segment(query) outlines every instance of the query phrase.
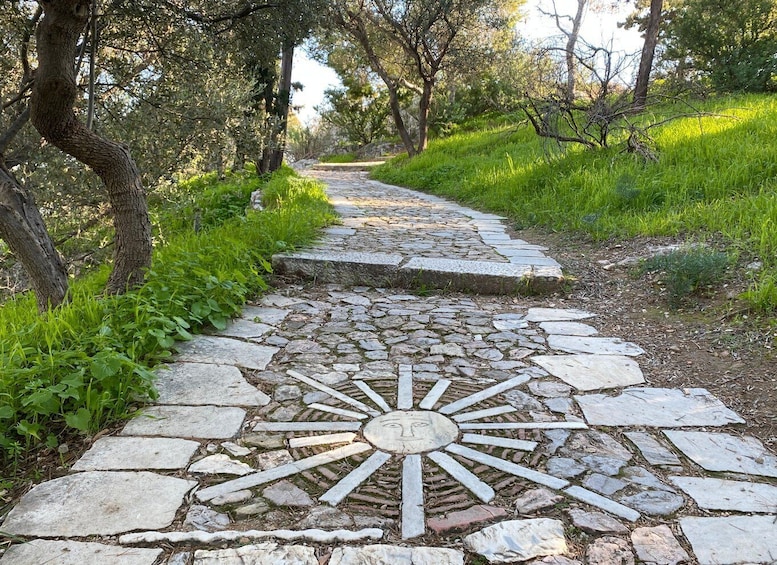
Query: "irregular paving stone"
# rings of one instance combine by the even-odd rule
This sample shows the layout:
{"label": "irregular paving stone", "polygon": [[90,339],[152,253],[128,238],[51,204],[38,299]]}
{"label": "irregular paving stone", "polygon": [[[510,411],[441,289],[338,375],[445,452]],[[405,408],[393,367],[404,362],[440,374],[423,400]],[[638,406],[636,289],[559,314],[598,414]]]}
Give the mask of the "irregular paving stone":
{"label": "irregular paving stone", "polygon": [[302,507],[313,506],[314,502],[307,493],[295,485],[287,481],[280,481],[266,488],[262,492],[262,496],[277,506],[287,506]]}
{"label": "irregular paving stone", "polygon": [[249,504],[238,507],[234,511],[236,516],[241,517],[248,517],[260,515],[267,513],[270,509],[269,505],[266,501],[259,499]]}
{"label": "irregular paving stone", "polygon": [[452,343],[442,344],[432,345],[430,351],[431,355],[442,355],[450,357],[466,357],[466,354],[464,350],[460,345]]}
{"label": "irregular paving stone", "polygon": [[243,436],[243,443],[250,446],[262,449],[278,449],[283,447],[287,444],[285,438],[282,434],[264,433],[250,433]]}
{"label": "irregular paving stone", "polygon": [[557,520],[544,518],[506,521],[485,528],[479,532],[464,537],[464,544],[466,549],[483,556],[491,563],[507,563],[515,561],[523,561],[536,557],[565,554],[568,550],[564,534],[564,528],[563,523]]}
{"label": "irregular paving stone", "polygon": [[696,557],[702,565],[729,565],[747,563],[773,563],[777,554],[777,523],[774,516],[731,516],[727,517],[685,517],[680,519],[680,525],[685,536],[691,544]]}
{"label": "irregular paving stone", "polygon": [[596,540],[588,546],[586,553],[586,563],[589,565],[634,565],[635,562],[633,554],[627,541],[614,537],[604,537]]}
{"label": "irregular paving stone", "polygon": [[258,454],[256,458],[257,465],[261,471],[270,469],[293,462],[294,460],[291,454],[288,450],[279,450]]}
{"label": "irregular paving stone", "polygon": [[154,549],[132,548],[100,544],[69,541],[56,541],[32,540],[26,543],[10,546],[0,558],[0,564],[7,565],[39,565],[43,564],[60,565],[105,565],[109,563],[113,565],[152,565],[156,563],[159,556],[164,552],[160,549]]}
{"label": "irregular paving stone", "polygon": [[541,411],[543,408],[541,403],[531,396],[519,390],[511,390],[502,394],[502,397],[512,406],[520,410],[526,411],[529,410],[534,410]]}
{"label": "irregular paving stone", "polygon": [[540,324],[540,328],[545,332],[549,334],[567,335],[574,336],[592,336],[598,334],[596,328],[586,324],[574,322],[544,322]]}
{"label": "irregular paving stone", "polygon": [[623,467],[628,463],[624,460],[611,457],[591,455],[582,457],[580,460],[592,471],[606,475],[613,476],[619,474],[622,467]]}
{"label": "irregular paving stone", "polygon": [[546,461],[546,469],[548,473],[554,476],[562,478],[568,478],[577,476],[583,473],[586,469],[586,467],[578,463],[575,459],[562,457],[552,457]]}
{"label": "irregular paving stone", "polygon": [[673,431],[668,430],[664,432],[671,442],[687,456],[703,468],[710,471],[724,471],[771,477],[777,477],[777,457],[767,451],[759,440],[750,436],[739,437],[722,433],[693,432]]}
{"label": "irregular paving stone", "polygon": [[339,509],[326,506],[319,506],[313,508],[304,519],[299,522],[298,527],[301,529],[311,528],[326,529],[349,528],[353,526],[353,519],[347,514]]}
{"label": "irregular paving stone", "polygon": [[620,355],[601,355],[579,354],[577,355],[563,355],[533,356],[531,361],[541,366],[552,375],[560,379],[581,391],[587,391],[629,386],[644,383],[644,378],[642,372],[637,363],[628,357]]}
{"label": "irregular paving stone", "polygon": [[628,530],[622,523],[606,514],[599,512],[588,512],[577,509],[570,509],[569,513],[574,525],[578,528],[586,532],[595,534],[598,533],[615,533],[617,534],[626,533]]}
{"label": "irregular paving stone", "polygon": [[214,498],[209,502],[215,506],[220,506],[240,503],[251,499],[253,496],[252,492],[247,490],[238,491]]}
{"label": "irregular paving stone", "polygon": [[273,391],[273,397],[275,401],[280,402],[299,399],[302,395],[300,387],[296,385],[280,385]]}
{"label": "irregular paving stone", "polygon": [[642,467],[633,466],[623,469],[621,473],[621,478],[629,483],[658,490],[664,490],[670,492],[676,492],[673,488],[663,483],[654,475]]}
{"label": "irregular paving stone", "polygon": [[200,446],[198,442],[180,439],[119,437],[104,437],[97,440],[93,445],[72,467],[72,471],[113,470],[170,470],[183,469]]}
{"label": "irregular paving stone", "polygon": [[631,535],[631,540],[638,558],[644,563],[652,565],[673,565],[690,560],[690,556],[680,545],[668,526],[662,525],[656,527],[636,528]]}
{"label": "irregular paving stone", "polygon": [[662,491],[646,491],[633,495],[620,498],[619,501],[629,507],[650,515],[668,515],[673,513],[683,506],[684,500],[682,496],[670,492]]}
{"label": "irregular paving stone", "polygon": [[595,430],[586,430],[586,431],[574,433],[566,443],[562,451],[566,454],[573,457],[580,457],[593,455],[609,457],[625,461],[629,461],[632,457],[631,452],[622,445],[611,436],[603,432]]}
{"label": "irregular paving stone", "polygon": [[252,565],[273,564],[306,565],[319,565],[319,561],[316,556],[314,547],[294,545],[286,545],[282,546],[276,543],[264,543],[260,544],[245,546],[234,549],[210,550],[196,550],[194,558],[194,565]]}
{"label": "irregular paving stone", "polygon": [[525,316],[525,320],[532,322],[568,321],[587,319],[596,315],[582,310],[574,309],[538,308],[530,308],[527,315]]}
{"label": "irregular paving stone", "polygon": [[620,396],[590,395],[575,397],[588,423],[593,425],[616,426],[635,426],[642,425],[654,427],[716,426],[722,426],[732,423],[745,423],[745,421],[706,390],[698,388],[681,390],[657,388],[632,388],[624,390]]}
{"label": "irregular paving stone", "polygon": [[335,549],[328,565],[464,565],[464,553],[453,549],[426,547],[404,547],[385,545],[369,545],[362,547],[344,547]]}
{"label": "irregular paving stone", "polygon": [[548,380],[543,380],[539,381],[532,381],[527,384],[532,394],[547,398],[563,397],[569,395],[572,389],[569,385]]}
{"label": "irregular paving stone", "polygon": [[546,557],[528,562],[528,565],[583,565],[580,561],[567,558],[563,556],[548,556]]}
{"label": "irregular paving stone", "polygon": [[239,318],[230,321],[225,329],[216,332],[218,336],[233,337],[257,342],[261,342],[261,337],[276,329],[272,326],[264,323],[259,323],[247,319]]}
{"label": "irregular paving stone", "polygon": [[226,529],[230,523],[230,519],[227,514],[221,513],[202,505],[193,505],[188,511],[184,522],[184,526],[188,526],[203,531],[210,532],[222,530]]}
{"label": "irregular paving stone", "polygon": [[44,537],[83,537],[91,535],[110,535],[138,529],[151,529],[164,528],[170,525],[187,492],[196,486],[196,482],[158,475],[148,472],[115,472],[89,471],[55,479],[36,486],[21,498],[19,503],[8,515],[1,529],[8,534]]}
{"label": "irregular paving stone", "polygon": [[618,338],[574,336],[554,335],[549,335],[547,340],[548,346],[552,349],[569,353],[580,354],[613,355],[636,356],[644,354],[644,350],[635,344]]}
{"label": "irregular paving stone", "polygon": [[179,552],[173,554],[168,560],[165,565],[189,565],[190,560],[192,556],[192,552]]}
{"label": "irregular paving stone", "polygon": [[626,432],[625,434],[637,447],[648,462],[653,465],[675,466],[679,466],[681,463],[678,457],[650,434],[645,432]]}
{"label": "irregular paving stone", "polygon": [[226,365],[218,365],[199,363],[174,363],[157,371],[156,387],[159,394],[157,404],[187,405],[250,406],[265,406],[270,402],[270,398],[247,382],[237,367]]}
{"label": "irregular paving stone", "polygon": [[615,478],[597,473],[593,473],[587,477],[583,482],[583,486],[590,489],[606,495],[611,495],[627,486],[627,482]]}
{"label": "irregular paving stone", "polygon": [[224,454],[215,454],[203,458],[190,465],[189,472],[193,474],[228,475],[243,476],[254,471],[248,464],[235,460]]}
{"label": "irregular paving stone", "polygon": [[243,457],[251,454],[251,450],[247,448],[232,442],[223,442],[221,445],[227,452],[236,457]]}
{"label": "irregular paving stone", "polygon": [[670,480],[676,485],[693,498],[699,507],[712,510],[727,510],[744,512],[777,513],[777,486],[767,484],[719,479],[713,478],[671,476]]}
{"label": "irregular paving stone", "polygon": [[243,409],[234,407],[196,406],[152,406],[145,409],[125,426],[121,433],[122,436],[156,436],[186,438],[217,439],[228,439],[233,437],[239,432],[246,414]]}
{"label": "irregular paving stone", "polygon": [[276,326],[283,322],[290,312],[289,310],[283,309],[252,306],[245,306],[242,311],[241,315],[243,319],[255,321],[270,325]]}
{"label": "irregular paving stone", "polygon": [[233,339],[220,337],[200,335],[190,341],[181,343],[176,345],[179,353],[177,359],[181,361],[196,363],[205,363],[221,365],[233,365],[250,369],[264,370],[279,349],[275,347],[271,347],[249,343]]}
{"label": "irregular paving stone", "polygon": [[427,527],[438,533],[447,532],[453,530],[463,530],[473,525],[499,518],[507,515],[507,511],[503,508],[489,505],[477,505],[464,510],[448,513],[442,517],[429,518],[427,521]]}

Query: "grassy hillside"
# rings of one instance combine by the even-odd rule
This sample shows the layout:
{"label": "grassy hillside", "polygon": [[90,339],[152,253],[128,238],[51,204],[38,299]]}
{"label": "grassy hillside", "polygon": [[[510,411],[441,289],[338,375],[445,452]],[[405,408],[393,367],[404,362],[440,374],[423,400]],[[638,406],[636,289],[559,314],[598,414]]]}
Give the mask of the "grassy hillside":
{"label": "grassy hillside", "polygon": [[[610,149],[588,150],[570,145],[563,153],[537,137],[527,125],[501,126],[462,133],[432,143],[428,151],[412,160],[400,157],[374,171],[377,179],[447,196],[509,217],[517,226],[542,225],[553,229],[586,232],[599,239],[640,235],[682,235],[694,241],[721,234],[731,249],[752,260],[761,260],[765,265],[747,296],[757,309],[777,309],[777,97],[749,96],[712,100],[698,106],[708,116],[675,119],[651,130],[660,160],[651,163],[623,151],[623,145],[614,142]],[[687,105],[665,106],[640,118],[648,123],[689,112]]]}

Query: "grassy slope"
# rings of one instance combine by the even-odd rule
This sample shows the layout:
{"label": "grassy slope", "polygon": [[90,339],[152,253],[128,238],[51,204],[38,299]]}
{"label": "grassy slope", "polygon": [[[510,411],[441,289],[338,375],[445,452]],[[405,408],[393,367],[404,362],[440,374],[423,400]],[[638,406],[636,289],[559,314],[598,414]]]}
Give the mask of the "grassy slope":
{"label": "grassy slope", "polygon": [[265,211],[244,213],[251,192],[261,184],[256,177],[235,177],[221,184],[212,176],[181,184],[156,216],[157,240],[153,266],[143,287],[120,297],[103,297],[100,292],[108,272],[104,270],[72,284],[70,303],[43,316],[38,315],[33,296],[18,296],[0,308],[0,463],[17,464],[31,448],[44,443],[53,448],[70,432],[95,430],[131,412],[133,401],[152,393],[153,376],[148,367],[168,357],[176,340],[186,339],[206,326],[223,327],[228,319],[240,310],[245,301],[267,287],[264,278],[269,268],[268,260],[274,252],[310,241],[320,227],[334,219],[321,184],[284,170],[263,187]]}
{"label": "grassy slope", "polygon": [[[700,108],[716,116],[677,119],[652,130],[660,158],[658,163],[645,162],[616,149],[594,151],[571,147],[564,153],[549,157],[545,146],[528,127],[500,127],[459,134],[433,143],[427,152],[410,161],[401,157],[375,170],[375,178],[444,195],[510,217],[518,226],[543,225],[559,230],[585,231],[598,238],[682,234],[694,240],[721,233],[736,250],[757,256],[766,266],[750,297],[760,308],[777,308],[777,98],[749,96],[709,101]],[[662,107],[659,114],[642,117],[656,121],[688,111],[686,106]]]}

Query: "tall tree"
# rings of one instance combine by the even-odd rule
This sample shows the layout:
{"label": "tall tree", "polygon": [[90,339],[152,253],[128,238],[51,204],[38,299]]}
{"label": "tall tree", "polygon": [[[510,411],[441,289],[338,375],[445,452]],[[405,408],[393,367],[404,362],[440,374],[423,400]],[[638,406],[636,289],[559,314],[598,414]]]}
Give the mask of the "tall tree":
{"label": "tall tree", "polygon": [[[401,138],[410,157],[422,151],[427,147],[429,126],[429,112],[436,84],[442,72],[456,73],[456,64],[464,64],[474,54],[488,49],[495,34],[506,32],[520,2],[492,0],[337,0],[331,4],[332,19],[346,35],[350,41],[361,49],[372,70],[383,80],[388,90],[392,115]],[[418,134],[417,140],[412,139],[404,120],[400,103],[400,88],[409,89],[419,97],[417,114]]]}
{"label": "tall tree", "polygon": [[110,201],[114,220],[115,238],[114,264],[107,288],[109,292],[121,292],[142,282],[145,270],[150,266],[152,249],[151,232],[145,193],[138,168],[130,155],[128,147],[97,135],[78,120],[73,109],[78,92],[75,65],[78,44],[82,31],[89,20],[91,5],[90,0],[40,0],[44,13],[36,31],[38,63],[30,101],[31,119],[34,126],[47,141],[91,168],[103,181]]}
{"label": "tall tree", "polygon": [[567,100],[571,102],[575,97],[576,75],[577,70],[576,65],[576,50],[584,17],[589,0],[576,0],[576,10],[574,16],[560,14],[555,0],[552,0],[552,11],[541,10],[542,13],[553,18],[556,26],[566,38],[564,49],[564,57],[566,69],[566,80],[565,95]]}
{"label": "tall tree", "polygon": [[664,5],[664,0],[649,0],[649,7],[647,15],[642,25],[643,29],[644,39],[634,90],[633,101],[634,108],[641,111],[646,105],[649,87],[650,76],[653,69],[653,64],[656,50],[659,38]]}

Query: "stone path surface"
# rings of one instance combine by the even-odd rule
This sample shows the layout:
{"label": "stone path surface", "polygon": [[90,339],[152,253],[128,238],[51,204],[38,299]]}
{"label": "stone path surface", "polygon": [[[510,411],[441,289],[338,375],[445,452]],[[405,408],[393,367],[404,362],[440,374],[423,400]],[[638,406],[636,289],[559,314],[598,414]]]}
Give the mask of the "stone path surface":
{"label": "stone path surface", "polygon": [[[533,305],[516,296],[418,292],[366,285],[325,283],[316,285],[285,284],[263,297],[226,330],[182,344],[176,360],[158,373],[159,401],[115,436],[98,439],[67,476],[35,486],[5,518],[0,530],[15,540],[0,558],[0,565],[77,564],[83,565],[402,564],[527,563],[532,564],[777,564],[777,458],[747,433],[747,423],[704,389],[679,390],[652,388],[639,367],[643,349],[625,336],[598,335],[596,312]],[[338,185],[333,198],[347,198],[355,216],[371,217],[339,248],[332,232],[315,250],[356,250],[365,254],[409,248],[414,257],[499,261],[498,253],[439,201],[429,210],[427,197],[363,182],[360,173],[327,173]],[[411,228],[384,236],[403,222],[433,222],[456,237],[438,236],[430,248],[412,247],[421,240]],[[373,201],[385,197],[394,203],[377,211]]]}

